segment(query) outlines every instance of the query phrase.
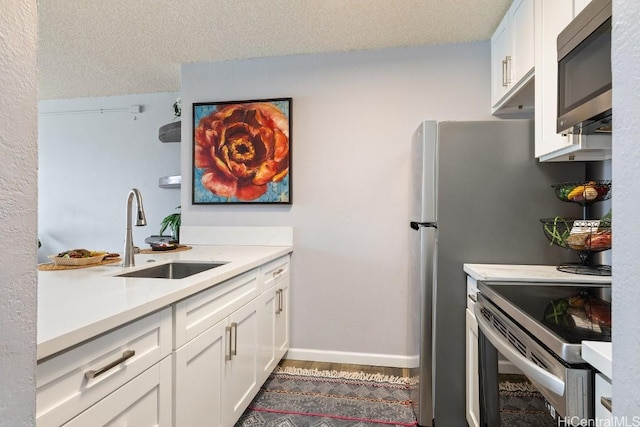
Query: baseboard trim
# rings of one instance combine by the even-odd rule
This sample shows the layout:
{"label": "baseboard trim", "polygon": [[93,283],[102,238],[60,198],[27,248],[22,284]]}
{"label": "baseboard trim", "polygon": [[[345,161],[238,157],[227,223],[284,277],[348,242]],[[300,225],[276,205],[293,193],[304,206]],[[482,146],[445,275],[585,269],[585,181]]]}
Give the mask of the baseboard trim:
{"label": "baseboard trim", "polygon": [[402,368],[408,368],[412,367],[411,358],[406,356],[366,353],[330,351],[290,348],[284,358],[286,359],[334,363],[339,363]]}

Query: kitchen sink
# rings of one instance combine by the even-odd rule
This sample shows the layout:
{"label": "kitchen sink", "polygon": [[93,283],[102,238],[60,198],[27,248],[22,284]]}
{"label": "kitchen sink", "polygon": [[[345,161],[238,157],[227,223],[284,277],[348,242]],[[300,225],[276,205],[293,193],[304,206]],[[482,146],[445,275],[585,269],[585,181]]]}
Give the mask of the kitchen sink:
{"label": "kitchen sink", "polygon": [[212,269],[223,265],[226,263],[214,262],[170,262],[170,263],[158,265],[151,267],[117,275],[116,277],[152,278],[169,279],[181,279]]}

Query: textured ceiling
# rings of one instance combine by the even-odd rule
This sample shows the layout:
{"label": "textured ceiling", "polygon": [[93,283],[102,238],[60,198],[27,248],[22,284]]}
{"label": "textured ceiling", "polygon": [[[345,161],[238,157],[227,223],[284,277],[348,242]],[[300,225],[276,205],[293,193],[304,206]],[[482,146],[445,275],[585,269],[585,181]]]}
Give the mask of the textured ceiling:
{"label": "textured ceiling", "polygon": [[173,91],[180,91],[180,63],[227,60],[273,56],[374,49],[476,41],[489,39],[512,0],[108,0],[39,0],[39,51],[40,99],[68,98]]}

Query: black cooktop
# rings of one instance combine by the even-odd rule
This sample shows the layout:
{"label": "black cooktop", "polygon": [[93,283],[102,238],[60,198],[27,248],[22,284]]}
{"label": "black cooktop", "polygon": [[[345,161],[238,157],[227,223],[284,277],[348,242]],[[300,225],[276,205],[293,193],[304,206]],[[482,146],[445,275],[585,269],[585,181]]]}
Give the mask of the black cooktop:
{"label": "black cooktop", "polygon": [[583,340],[611,342],[611,289],[609,285],[595,284],[573,284],[569,285],[541,283],[485,282],[484,285],[489,288],[491,292],[485,291],[486,296],[501,310],[527,331],[534,331],[541,327],[545,327],[553,333],[559,340],[569,344],[580,344]]}

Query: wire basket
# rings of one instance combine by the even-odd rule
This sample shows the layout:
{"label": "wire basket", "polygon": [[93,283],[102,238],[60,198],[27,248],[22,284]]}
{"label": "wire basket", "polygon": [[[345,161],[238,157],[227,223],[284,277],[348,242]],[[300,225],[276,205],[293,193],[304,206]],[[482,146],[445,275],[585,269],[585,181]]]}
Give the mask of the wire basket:
{"label": "wire basket", "polygon": [[580,257],[580,262],[576,264],[564,264],[558,267],[559,270],[578,274],[611,275],[611,266],[593,265],[590,257],[595,253],[611,249],[612,241],[611,221],[599,220],[569,219],[560,217],[553,218],[541,219],[545,236],[554,245],[574,251]]}
{"label": "wire basket", "polygon": [[566,182],[552,185],[555,191],[556,196],[561,200],[567,202],[572,202],[577,203],[583,206],[589,204],[606,200],[611,197],[611,181],[592,181],[582,182],[575,181],[573,182]]}

